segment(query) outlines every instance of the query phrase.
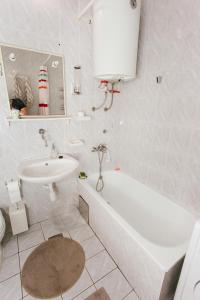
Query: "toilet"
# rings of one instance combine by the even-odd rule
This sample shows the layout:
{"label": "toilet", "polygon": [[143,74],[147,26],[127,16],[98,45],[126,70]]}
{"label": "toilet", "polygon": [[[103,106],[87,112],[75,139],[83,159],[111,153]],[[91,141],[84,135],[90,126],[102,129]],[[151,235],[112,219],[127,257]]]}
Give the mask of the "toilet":
{"label": "toilet", "polygon": [[1,243],[3,239],[5,232],[6,226],[4,218],[1,209],[0,212],[0,265],[1,267],[2,257],[2,248]]}

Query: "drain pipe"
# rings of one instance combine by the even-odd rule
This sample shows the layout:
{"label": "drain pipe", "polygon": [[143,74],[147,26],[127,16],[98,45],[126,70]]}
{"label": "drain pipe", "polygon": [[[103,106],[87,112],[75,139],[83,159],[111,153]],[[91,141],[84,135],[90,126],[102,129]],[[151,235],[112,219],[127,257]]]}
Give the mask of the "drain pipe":
{"label": "drain pipe", "polygon": [[50,199],[53,203],[54,202],[57,200],[57,188],[56,183],[51,183],[53,184],[49,184],[49,191]]}
{"label": "drain pipe", "polygon": [[50,200],[51,202],[55,202],[57,200],[57,196],[58,190],[56,184],[57,183],[51,183],[49,184],[45,184],[43,187],[47,190],[49,191]]}

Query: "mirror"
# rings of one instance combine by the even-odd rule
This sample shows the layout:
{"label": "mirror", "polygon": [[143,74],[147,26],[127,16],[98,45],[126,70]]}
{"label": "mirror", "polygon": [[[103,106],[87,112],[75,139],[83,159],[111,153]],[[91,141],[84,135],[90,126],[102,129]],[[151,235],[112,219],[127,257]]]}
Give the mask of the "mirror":
{"label": "mirror", "polygon": [[44,117],[53,116],[57,117],[66,116],[65,94],[64,81],[64,60],[62,56],[54,55],[47,53],[40,52],[18,48],[1,45],[0,48],[7,88],[12,118],[17,118],[19,117],[24,118],[37,116],[42,118]]}

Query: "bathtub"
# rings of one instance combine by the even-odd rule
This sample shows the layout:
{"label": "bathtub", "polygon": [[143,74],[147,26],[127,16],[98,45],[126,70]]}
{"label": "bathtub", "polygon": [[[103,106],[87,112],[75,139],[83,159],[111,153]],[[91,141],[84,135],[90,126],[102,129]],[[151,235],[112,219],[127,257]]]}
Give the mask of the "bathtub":
{"label": "bathtub", "polygon": [[143,300],[158,300],[173,299],[173,295],[192,231],[195,221],[195,217],[167,198],[157,193],[143,184],[137,181],[120,171],[108,171],[103,174],[105,183],[105,187],[102,193],[97,193],[95,189],[98,174],[92,175],[86,180],[79,180],[79,193],[89,206],[89,221],[91,226],[128,280],[138,295]]}

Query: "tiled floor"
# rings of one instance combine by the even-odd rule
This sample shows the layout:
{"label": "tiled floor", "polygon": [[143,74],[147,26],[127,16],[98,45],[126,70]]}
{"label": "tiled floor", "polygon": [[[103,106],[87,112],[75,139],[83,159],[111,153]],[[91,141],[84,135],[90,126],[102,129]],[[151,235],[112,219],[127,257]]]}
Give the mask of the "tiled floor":
{"label": "tiled floor", "polygon": [[101,287],[104,287],[112,300],[139,300],[126,279],[117,267],[115,263],[102,244],[92,230],[75,211],[75,215],[69,220],[69,216],[58,216],[48,220],[32,225],[28,232],[21,234],[17,237],[11,238],[3,248],[3,263],[0,272],[0,299],[5,300],[33,300],[34,298],[28,295],[21,285],[20,274],[24,263],[29,254],[41,243],[49,237],[62,232],[65,237],[68,237],[78,241],[82,246],[85,252],[86,258],[86,263],[85,268],[80,278],[74,286],[65,293],[54,299],[55,300],[84,300],[97,289]]}

